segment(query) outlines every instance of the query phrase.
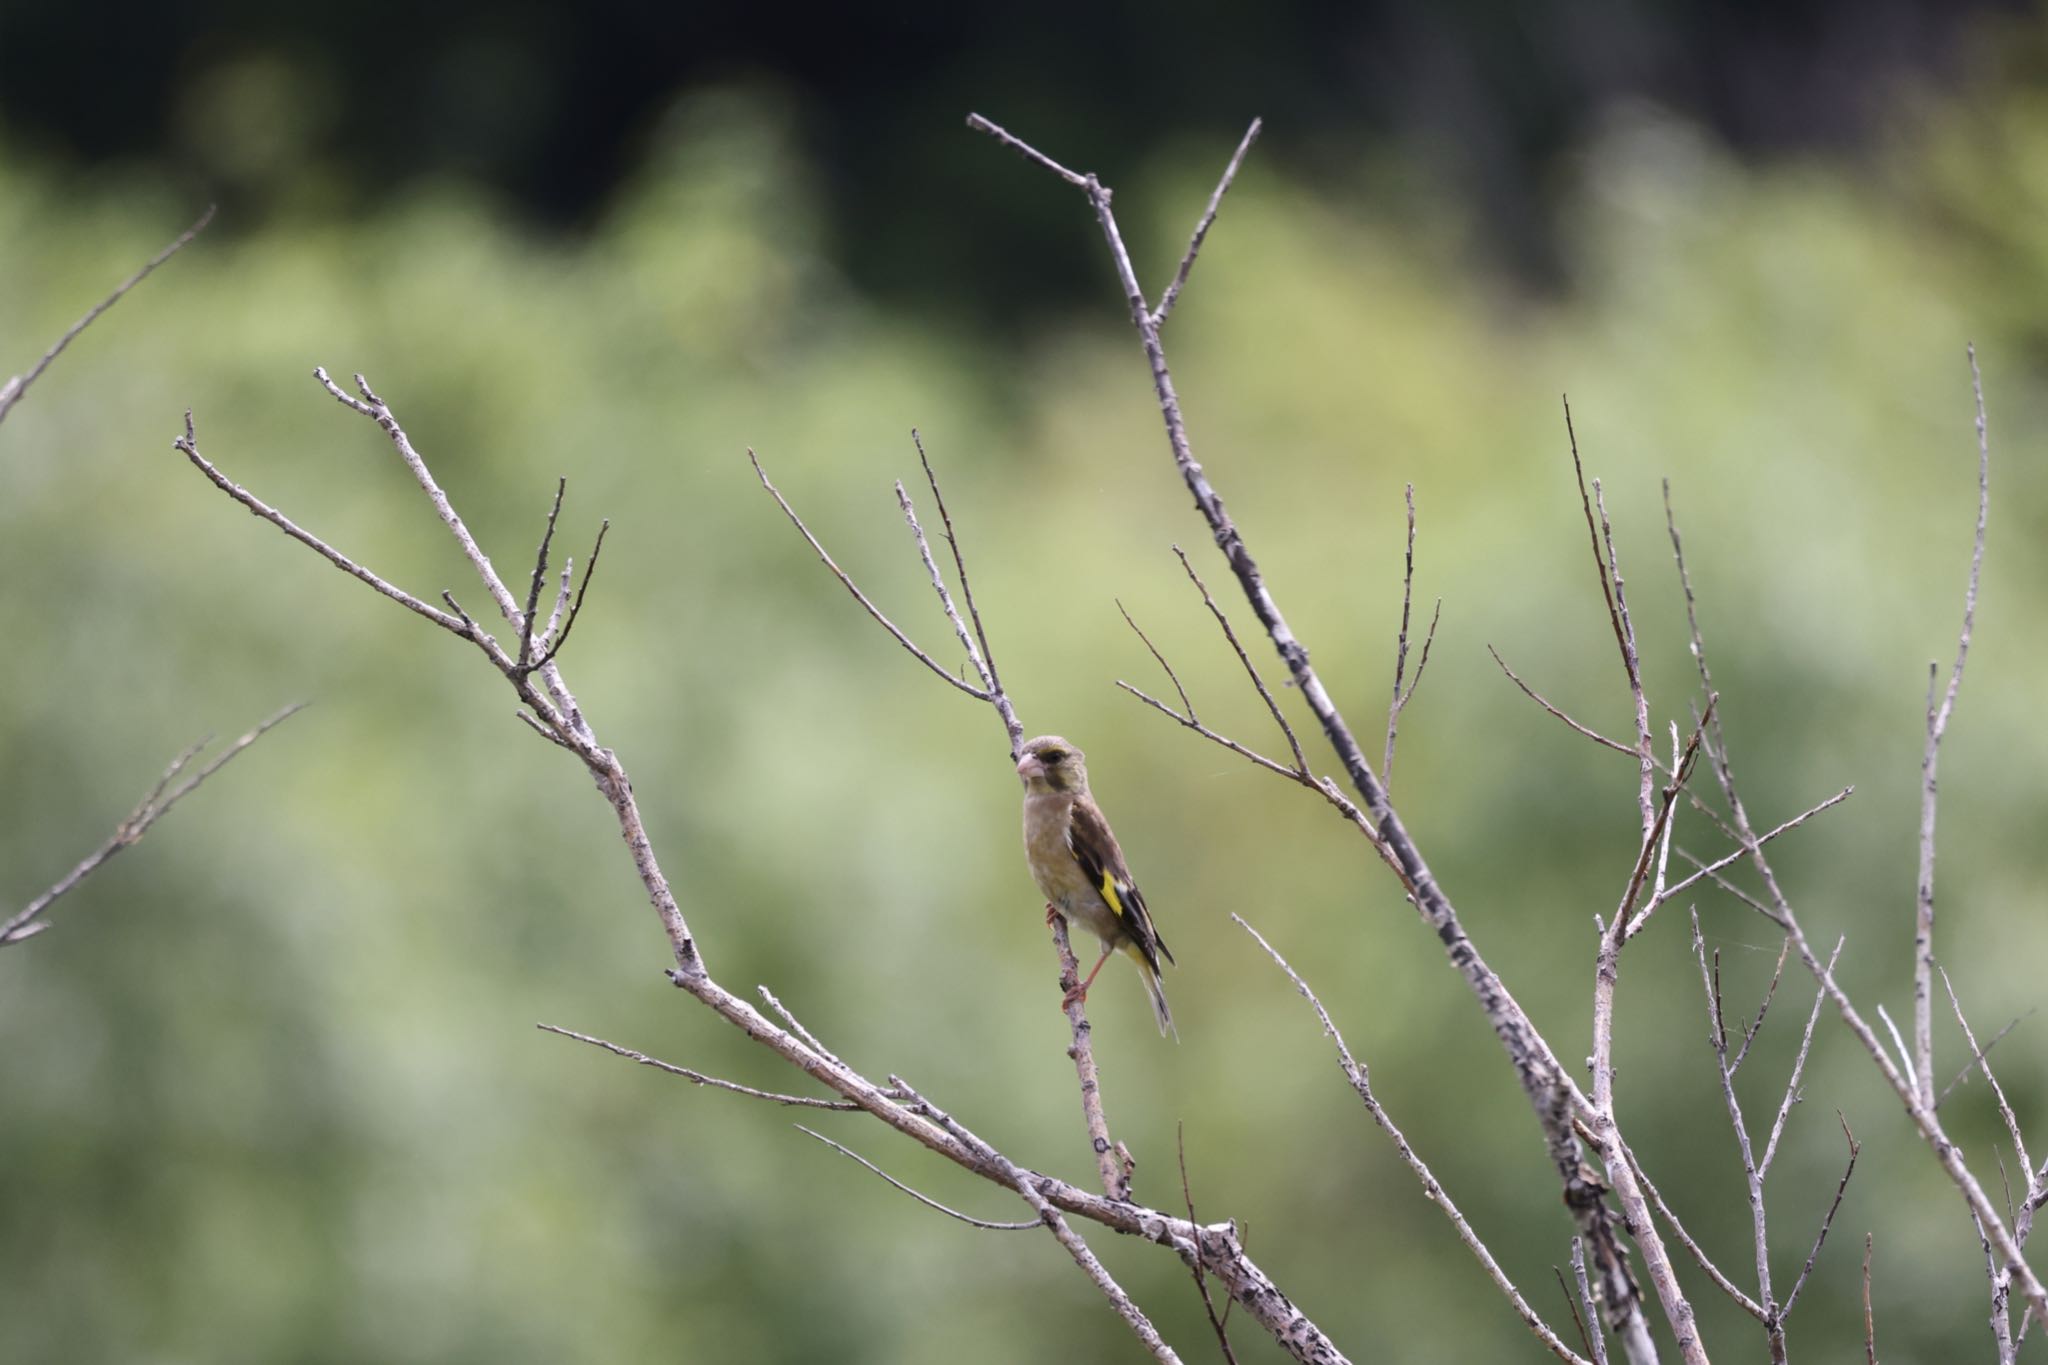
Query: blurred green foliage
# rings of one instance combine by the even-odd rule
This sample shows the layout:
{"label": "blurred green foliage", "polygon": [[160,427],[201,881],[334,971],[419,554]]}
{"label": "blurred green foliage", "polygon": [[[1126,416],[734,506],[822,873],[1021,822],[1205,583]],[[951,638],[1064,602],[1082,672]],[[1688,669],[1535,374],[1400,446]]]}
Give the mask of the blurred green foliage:
{"label": "blurred green foliage", "polygon": [[[952,653],[889,488],[916,473],[912,425],[935,453],[1003,672],[1029,727],[1076,738],[1182,966],[1167,979],[1184,1041],[1161,1043],[1122,963],[1093,997],[1111,1126],[1139,1157],[1139,1195],[1172,1205],[1178,1123],[1202,1216],[1241,1218],[1255,1256],[1358,1359],[1540,1358],[1347,1091],[1306,1007],[1227,917],[1242,912],[1311,976],[1406,1130],[1532,1300],[1556,1321],[1568,1227],[1524,1102],[1470,997],[1361,841],[1314,799],[1173,728],[1111,685],[1164,686],[1115,601],[1168,653],[1207,721],[1273,753],[1280,743],[1168,550],[1178,540],[1245,622],[1179,486],[1105,264],[1100,307],[1014,347],[879,311],[843,285],[814,231],[813,183],[770,102],[727,89],[678,104],[638,181],[584,241],[531,237],[459,185],[397,199],[366,225],[333,228],[312,204],[230,244],[199,241],[84,337],[0,429],[5,904],[20,905],[92,845],[196,732],[236,733],[291,698],[315,702],[61,906],[51,933],[0,957],[0,1354],[19,1361],[1130,1360],[1130,1339],[1049,1238],[976,1232],[919,1208],[759,1107],[534,1032],[545,1019],[759,1085],[792,1079],[661,979],[667,951],[588,778],[511,719],[508,693],[469,653],[232,508],[169,449],[189,406],[208,457],[307,526],[420,594],[483,598],[378,432],[315,388],[312,365],[369,376],[502,568],[524,573],[557,474],[571,480],[559,546],[614,529],[565,667],[600,735],[621,753],[711,970],[736,989],[764,982],[856,1066],[901,1073],[1025,1163],[1090,1177],[1045,936],[1015,836],[1017,794],[994,718],[926,676],[846,600],[754,482],[748,446],[873,597],[942,658]],[[1377,736],[1391,672],[1405,481],[1421,507],[1417,600],[1445,614],[1393,771],[1397,801],[1487,956],[1567,1058],[1587,1034],[1595,915],[1612,912],[1635,848],[1632,769],[1541,715],[1496,672],[1485,644],[1588,724],[1623,734],[1629,710],[1576,508],[1557,394],[1568,389],[1587,467],[1604,481],[1660,727],[1694,696],[1658,481],[1670,477],[1749,808],[1772,824],[1851,782],[1857,796],[1778,850],[1779,869],[1816,939],[1848,934],[1841,975],[1864,1005],[1906,1017],[1925,665],[1953,654],[1976,488],[1966,337],[1978,341],[1991,409],[1994,507],[1977,642],[1943,766],[1940,952],[1983,1035],[2024,1017],[1996,1055],[2023,1118],[2041,1116],[2044,754],[2043,216],[2048,108],[2023,95],[1957,107],[1900,102],[1899,133],[1873,167],[1741,168],[1686,125],[1638,108],[1586,149],[1573,195],[1577,296],[1533,306],[1473,270],[1457,213],[1319,199],[1250,161],[1167,334],[1197,449],[1355,726]],[[1883,1358],[1939,1361],[1985,1352],[1983,1263],[1963,1208],[1844,1029],[1825,1018],[1771,1192],[1779,1292],[1803,1260],[1843,1160],[1839,1107],[1866,1150],[1791,1333],[1796,1349],[1844,1359],[1860,1338],[1859,1245],[1871,1230]],[[1683,905],[1630,948],[1621,984],[1621,1113],[1655,1178],[1737,1279],[1751,1258],[1737,1162],[1716,1089]],[[193,210],[136,176],[58,193],[32,163],[0,157],[0,364],[14,373]],[[1227,147],[1102,171],[1160,227],[1133,245],[1156,289]],[[1210,1357],[1198,1302],[1177,1261],[1102,1235],[1100,1253],[1191,1360]],[[872,1125],[826,1115],[821,1126],[937,1197],[999,1219],[1018,1209]],[[1697,902],[1739,1013],[1769,980],[1778,938],[1732,900]],[[1741,1085],[1754,1124],[1768,1121],[1813,992],[1793,969]],[[1944,1111],[1979,1172],[1995,1183],[1996,1122],[1976,1081]],[[1760,1343],[1687,1269],[1708,1340],[1725,1354]],[[1722,841],[1688,816],[1678,842],[1704,855]],[[1942,1024],[1943,1083],[1966,1055]],[[1244,1323],[1242,1358],[1278,1358]]]}

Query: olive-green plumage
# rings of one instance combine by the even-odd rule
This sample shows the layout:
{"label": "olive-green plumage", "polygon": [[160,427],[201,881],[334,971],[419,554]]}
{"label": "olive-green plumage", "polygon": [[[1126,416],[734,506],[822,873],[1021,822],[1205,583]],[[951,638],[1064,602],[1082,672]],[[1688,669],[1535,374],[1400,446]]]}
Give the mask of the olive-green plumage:
{"label": "olive-green plumage", "polygon": [[1161,961],[1174,959],[1155,927],[1115,837],[1090,792],[1083,753],[1062,737],[1044,736],[1025,743],[1016,769],[1024,786],[1023,829],[1027,859],[1032,876],[1053,909],[1097,935],[1104,953],[1076,992],[1082,999],[1111,952],[1121,948],[1134,960],[1143,976],[1161,1033],[1177,1035],[1160,979]]}

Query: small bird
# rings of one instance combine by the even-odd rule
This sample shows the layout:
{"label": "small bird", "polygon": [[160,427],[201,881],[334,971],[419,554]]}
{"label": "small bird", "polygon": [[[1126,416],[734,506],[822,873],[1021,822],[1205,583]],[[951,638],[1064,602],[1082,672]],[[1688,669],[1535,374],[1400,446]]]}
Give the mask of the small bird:
{"label": "small bird", "polygon": [[1090,794],[1083,752],[1061,737],[1043,735],[1024,744],[1016,769],[1024,787],[1023,832],[1028,864],[1034,880],[1048,901],[1048,919],[1054,912],[1081,923],[1098,937],[1104,951],[1087,978],[1070,995],[1081,1001],[1111,953],[1120,947],[1134,960],[1143,976],[1161,1034],[1178,1037],[1159,976],[1161,956],[1169,963],[1175,959],[1157,931],[1108,822]]}

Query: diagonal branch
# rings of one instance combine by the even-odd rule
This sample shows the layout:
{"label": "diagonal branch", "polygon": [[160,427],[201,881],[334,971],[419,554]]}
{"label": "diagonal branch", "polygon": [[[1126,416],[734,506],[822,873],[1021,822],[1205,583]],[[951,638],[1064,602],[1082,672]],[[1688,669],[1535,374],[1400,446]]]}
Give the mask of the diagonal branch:
{"label": "diagonal branch", "polygon": [[19,912],[0,923],[0,948],[23,941],[49,928],[49,921],[42,916],[59,900],[118,853],[140,841],[152,825],[170,809],[272,729],[305,707],[307,703],[292,703],[238,738],[230,746],[177,786],[171,786],[211,740],[202,739],[175,757],[148,793],[104,842]]}
{"label": "diagonal branch", "polygon": [[1417,1178],[1426,1199],[1440,1207],[1461,1240],[1535,1336],[1559,1359],[1584,1365],[1583,1359],[1570,1350],[1520,1293],[1421,1157],[1412,1150],[1408,1141],[1372,1091],[1368,1069],[1355,1058],[1320,999],[1280,953],[1243,918],[1233,912],[1230,918],[1248,933],[1285,973],[1298,992],[1310,1003],[1337,1052],[1339,1064],[1375,1124],[1390,1137],[1398,1156]]}
{"label": "diagonal branch", "polygon": [[209,206],[194,223],[79,319],[44,353],[28,372],[0,384],[0,421],[4,421],[10,410],[25,397],[28,390],[75,339],[159,267],[187,245],[210,224],[215,214],[215,206]]}
{"label": "diagonal branch", "polygon": [[927,1196],[889,1175],[878,1166],[838,1142],[798,1123],[797,1130],[850,1158],[902,1192],[921,1203],[963,1223],[986,1230],[1003,1231],[1034,1230],[1044,1225],[1037,1219],[1014,1222],[1002,1222],[983,1220],[961,1212]]}
{"label": "diagonal branch", "polygon": [[815,552],[821,561],[847,589],[874,620],[879,624],[909,653],[950,685],[978,700],[990,701],[990,694],[958,677],[918,646],[875,605],[831,556],[769,479],[756,455],[749,449],[748,456],[763,486]]}
{"label": "diagonal branch", "polygon": [[1173,280],[1165,290],[1158,306],[1150,315],[1154,327],[1162,327],[1185,286],[1200,249],[1218,213],[1223,198],[1230,188],[1242,163],[1262,130],[1262,119],[1254,118],[1227,165],[1196,227]]}

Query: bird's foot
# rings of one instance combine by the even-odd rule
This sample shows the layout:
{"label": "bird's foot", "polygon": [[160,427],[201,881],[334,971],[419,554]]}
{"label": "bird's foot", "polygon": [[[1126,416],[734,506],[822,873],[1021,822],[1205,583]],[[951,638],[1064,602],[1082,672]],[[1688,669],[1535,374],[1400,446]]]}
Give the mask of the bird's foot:
{"label": "bird's foot", "polygon": [[1082,984],[1068,990],[1063,994],[1062,1003],[1062,1011],[1085,1003],[1087,996],[1087,984]]}
{"label": "bird's foot", "polygon": [[1045,922],[1049,928],[1056,919],[1062,918],[1060,910],[1051,902],[1046,903]]}

